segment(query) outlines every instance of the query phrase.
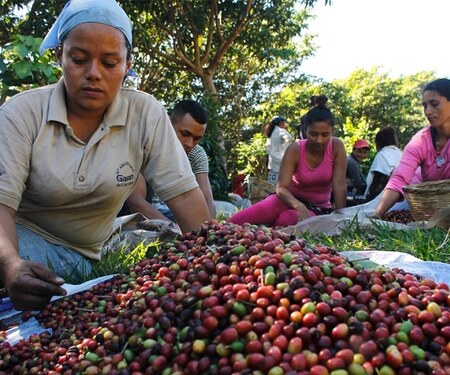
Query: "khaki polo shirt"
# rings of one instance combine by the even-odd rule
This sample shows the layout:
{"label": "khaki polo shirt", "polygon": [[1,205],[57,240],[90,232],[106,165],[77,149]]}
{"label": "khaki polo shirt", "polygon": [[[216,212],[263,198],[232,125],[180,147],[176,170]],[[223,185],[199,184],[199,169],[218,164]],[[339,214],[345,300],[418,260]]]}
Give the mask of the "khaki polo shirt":
{"label": "khaki polo shirt", "polygon": [[125,201],[134,189],[139,172],[143,174],[156,193],[165,201],[198,187],[187,157],[176,135],[165,109],[153,96],[131,89],[122,89],[108,109],[102,122],[87,144],[75,137],[67,119],[65,100],[65,88],[63,79],[56,84],[25,92],[14,96],[0,108],[0,203],[17,211],[16,221],[38,233],[51,242],[72,248],[93,259],[100,259],[100,248],[112,233],[114,219]]}

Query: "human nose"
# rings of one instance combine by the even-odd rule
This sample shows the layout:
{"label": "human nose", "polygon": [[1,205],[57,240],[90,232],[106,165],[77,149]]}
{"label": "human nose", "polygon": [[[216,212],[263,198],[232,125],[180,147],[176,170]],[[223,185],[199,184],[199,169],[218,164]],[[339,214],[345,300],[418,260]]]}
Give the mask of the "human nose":
{"label": "human nose", "polygon": [[100,66],[99,62],[93,61],[88,65],[87,70],[87,77],[90,79],[97,79],[101,77],[101,73]]}
{"label": "human nose", "polygon": [[325,142],[326,138],[327,137],[318,136],[317,139],[317,143],[323,144]]}
{"label": "human nose", "polygon": [[185,138],[184,142],[184,146],[187,150],[191,150],[194,146],[194,142],[192,138],[188,137],[186,138]]}
{"label": "human nose", "polygon": [[424,111],[426,117],[427,117],[433,113],[433,107],[431,106],[425,106]]}

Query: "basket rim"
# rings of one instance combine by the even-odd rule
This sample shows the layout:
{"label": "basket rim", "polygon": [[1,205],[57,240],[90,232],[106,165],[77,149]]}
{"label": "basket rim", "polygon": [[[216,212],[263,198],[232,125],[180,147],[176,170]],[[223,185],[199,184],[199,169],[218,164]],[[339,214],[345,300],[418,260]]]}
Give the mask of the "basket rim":
{"label": "basket rim", "polygon": [[428,181],[416,184],[407,185],[403,187],[403,191],[407,193],[413,193],[418,192],[422,193],[431,192],[450,192],[450,179],[446,179],[444,180]]}

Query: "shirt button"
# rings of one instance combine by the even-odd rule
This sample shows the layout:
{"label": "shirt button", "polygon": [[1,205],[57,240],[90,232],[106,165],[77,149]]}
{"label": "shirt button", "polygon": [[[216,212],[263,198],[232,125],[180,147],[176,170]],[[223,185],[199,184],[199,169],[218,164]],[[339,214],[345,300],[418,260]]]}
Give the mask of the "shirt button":
{"label": "shirt button", "polygon": [[79,182],[84,182],[85,181],[85,177],[83,176],[81,176],[78,178]]}

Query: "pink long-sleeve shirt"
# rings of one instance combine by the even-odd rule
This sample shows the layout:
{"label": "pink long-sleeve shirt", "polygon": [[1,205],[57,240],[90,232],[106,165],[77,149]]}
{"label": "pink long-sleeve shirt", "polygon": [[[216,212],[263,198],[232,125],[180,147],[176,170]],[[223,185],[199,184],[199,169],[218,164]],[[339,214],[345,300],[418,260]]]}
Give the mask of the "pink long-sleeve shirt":
{"label": "pink long-sleeve shirt", "polygon": [[412,183],[421,181],[414,180],[418,168],[420,168],[420,178],[422,182],[450,179],[450,141],[447,142],[441,151],[436,151],[433,145],[431,133],[431,126],[429,124],[415,134],[405,148],[400,162],[398,166],[394,171],[385,189],[390,189],[398,192],[403,196],[403,187]]}

